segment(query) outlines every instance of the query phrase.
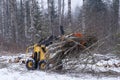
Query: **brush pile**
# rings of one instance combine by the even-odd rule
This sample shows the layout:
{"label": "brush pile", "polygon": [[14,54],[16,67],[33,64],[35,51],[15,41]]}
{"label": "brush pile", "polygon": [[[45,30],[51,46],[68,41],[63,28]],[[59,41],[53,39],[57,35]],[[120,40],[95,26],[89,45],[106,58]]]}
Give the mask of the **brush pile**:
{"label": "brush pile", "polygon": [[[46,55],[50,57],[46,59],[48,59],[48,63],[52,64],[52,69],[58,70],[63,68],[63,64],[66,64],[66,60],[67,62],[73,60],[74,60],[75,63],[75,60],[79,59],[81,54],[83,54],[83,51],[91,46],[92,44],[97,42],[97,38],[93,36],[84,36],[80,33],[75,33],[73,34],[69,34],[71,35],[64,36],[58,40],[56,41],[54,41],[54,43],[48,46],[47,49],[48,50],[46,54]],[[93,49],[93,47],[90,48]]]}

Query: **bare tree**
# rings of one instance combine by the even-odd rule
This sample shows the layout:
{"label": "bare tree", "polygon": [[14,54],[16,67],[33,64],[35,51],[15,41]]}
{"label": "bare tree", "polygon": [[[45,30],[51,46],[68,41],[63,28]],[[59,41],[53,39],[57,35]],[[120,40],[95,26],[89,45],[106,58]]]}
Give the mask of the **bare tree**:
{"label": "bare tree", "polygon": [[71,0],[68,0],[68,24],[70,27],[72,23],[71,22]]}
{"label": "bare tree", "polygon": [[37,0],[31,0],[30,3],[30,26],[29,31],[30,37],[33,37],[28,39],[30,39],[30,42],[34,42],[35,40],[35,30],[36,32],[35,28],[35,24],[34,20],[35,10],[34,12],[35,6],[35,1]]}
{"label": "bare tree", "polygon": [[[111,32],[113,36],[112,37],[112,41],[117,42],[116,41],[116,37],[113,35],[116,34],[119,28],[119,22],[118,24],[119,20],[119,0],[113,0],[112,10],[112,14],[111,25],[111,31],[109,32]],[[112,42],[112,43],[113,43],[114,42]]]}
{"label": "bare tree", "polygon": [[55,1],[53,0],[48,0],[48,12],[50,24],[49,22],[50,26],[50,28],[52,35],[57,36],[59,35],[59,27],[60,26],[56,25],[58,21],[57,20],[57,14],[55,8]]}
{"label": "bare tree", "polygon": [[17,18],[16,13],[16,9],[17,5],[16,4],[16,0],[10,0],[10,5],[11,9],[10,7],[11,15],[11,28],[12,32],[11,30],[13,41],[13,42],[17,43],[18,41],[18,32],[17,29],[18,31],[17,26],[17,20],[16,16]]}
{"label": "bare tree", "polygon": [[45,14],[44,9],[45,11],[44,6],[44,2],[45,1],[41,0],[41,4],[42,14],[43,26],[45,26]]}
{"label": "bare tree", "polygon": [[21,0],[21,3],[23,2],[23,4],[21,4],[23,6],[23,10],[24,18],[24,26],[25,38],[29,38],[28,34],[28,30],[27,19],[27,10],[26,6],[27,0]]}
{"label": "bare tree", "polygon": [[65,2],[66,1],[62,0],[62,10],[61,15],[62,16],[61,19],[62,17],[61,21],[62,26],[64,22],[64,14]]}
{"label": "bare tree", "polygon": [[59,22],[59,26],[61,26],[61,0],[58,0],[58,14]]}
{"label": "bare tree", "polygon": [[[2,9],[0,11],[0,27],[1,25],[0,30],[0,36],[2,36]],[[0,1],[0,7],[2,8],[2,1]]]}
{"label": "bare tree", "polygon": [[50,28],[49,26],[49,30],[53,35],[53,29],[51,19],[51,5],[50,7],[51,0],[47,0],[48,10],[49,22]]}
{"label": "bare tree", "polygon": [[[84,11],[83,9],[82,16],[82,33],[85,33],[85,16]],[[83,6],[84,8],[85,1],[83,0]]]}
{"label": "bare tree", "polygon": [[2,32],[4,38],[5,35],[5,1],[3,0],[2,3]]}

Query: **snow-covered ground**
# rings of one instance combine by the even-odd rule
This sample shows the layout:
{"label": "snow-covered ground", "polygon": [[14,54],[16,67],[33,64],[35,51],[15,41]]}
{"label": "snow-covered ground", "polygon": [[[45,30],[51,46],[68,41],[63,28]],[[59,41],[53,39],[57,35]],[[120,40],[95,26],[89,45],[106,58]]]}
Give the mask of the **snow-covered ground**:
{"label": "snow-covered ground", "polygon": [[[90,74],[86,74],[82,73],[76,75],[78,75],[77,77],[70,74],[58,74],[53,72],[49,73],[37,70],[32,71],[28,71],[25,66],[25,64],[17,63],[7,63],[9,62],[5,60],[9,59],[14,57],[16,56],[1,56],[0,59],[0,80],[120,80],[120,77],[118,76],[95,76],[94,74],[94,76]],[[112,70],[119,73],[120,72],[120,68],[119,67],[111,66],[116,63],[116,64],[119,63],[119,60],[109,59],[111,60],[105,61],[104,60],[102,61],[103,60],[99,61],[96,65],[93,65],[98,67],[94,67],[104,72],[104,71],[111,70]],[[106,63],[108,64],[109,61],[109,66],[106,67]],[[104,66],[105,64],[105,68]]]}

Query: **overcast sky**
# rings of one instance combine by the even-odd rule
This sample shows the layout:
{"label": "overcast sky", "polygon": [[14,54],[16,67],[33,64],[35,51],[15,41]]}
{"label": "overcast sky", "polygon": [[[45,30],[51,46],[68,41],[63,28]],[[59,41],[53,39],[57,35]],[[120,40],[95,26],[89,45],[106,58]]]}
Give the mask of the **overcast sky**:
{"label": "overcast sky", "polygon": [[[72,5],[72,9],[73,9],[77,6],[82,6],[82,4],[83,0],[71,0],[72,4],[70,5]],[[67,1],[68,0],[66,0],[66,1]]]}
{"label": "overcast sky", "polygon": [[[71,2],[72,12],[75,10],[76,6],[82,6],[82,4],[83,0],[71,0]],[[69,0],[64,0],[67,2]],[[66,4],[67,4],[67,3],[66,2]]]}
{"label": "overcast sky", "polygon": [[[82,4],[83,0],[71,0],[71,4],[72,10],[73,12],[75,10],[76,6],[82,6]],[[69,0],[65,0],[65,10],[67,10],[67,1]],[[47,4],[47,0],[43,0],[44,1],[44,5],[45,4]],[[47,7],[47,5],[46,5],[44,6]],[[37,0],[40,1],[42,0]],[[57,1],[59,0],[55,0]]]}

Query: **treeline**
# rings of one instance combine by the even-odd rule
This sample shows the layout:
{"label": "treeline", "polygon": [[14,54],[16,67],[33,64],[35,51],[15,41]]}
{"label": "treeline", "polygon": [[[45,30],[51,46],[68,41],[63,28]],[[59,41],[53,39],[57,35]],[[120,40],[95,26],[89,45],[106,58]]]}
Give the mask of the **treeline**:
{"label": "treeline", "polygon": [[[106,36],[110,36],[108,38],[104,40],[104,44],[101,46],[103,46],[100,50],[100,51],[104,49],[105,50],[112,47],[117,43],[119,43],[115,34],[120,31],[119,30],[119,0],[106,0],[108,1],[102,0],[83,0],[83,4],[81,7],[77,6],[74,13],[71,9],[71,5],[74,0],[45,0],[48,2],[47,3],[43,0],[1,0],[0,3],[0,29],[0,38],[1,50],[3,46],[6,46],[5,50],[11,49],[14,48],[14,49],[19,48],[24,48],[45,38],[50,35],[52,35],[56,36],[60,35],[60,26],[64,26],[63,27],[66,33],[76,32],[80,32],[84,34],[87,34],[96,36],[99,40],[105,38]],[[67,5],[67,9],[65,9],[66,7]]]}

